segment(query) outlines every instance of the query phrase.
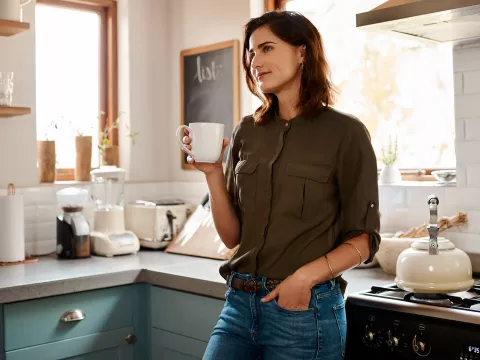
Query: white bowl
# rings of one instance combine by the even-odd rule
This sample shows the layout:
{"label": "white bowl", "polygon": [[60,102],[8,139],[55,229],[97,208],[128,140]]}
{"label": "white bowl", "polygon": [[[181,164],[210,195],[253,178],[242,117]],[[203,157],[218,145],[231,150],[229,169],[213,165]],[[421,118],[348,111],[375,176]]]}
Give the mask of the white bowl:
{"label": "white bowl", "polygon": [[431,173],[434,178],[440,183],[447,184],[452,183],[456,181],[456,170],[438,170],[436,171],[432,171]]}

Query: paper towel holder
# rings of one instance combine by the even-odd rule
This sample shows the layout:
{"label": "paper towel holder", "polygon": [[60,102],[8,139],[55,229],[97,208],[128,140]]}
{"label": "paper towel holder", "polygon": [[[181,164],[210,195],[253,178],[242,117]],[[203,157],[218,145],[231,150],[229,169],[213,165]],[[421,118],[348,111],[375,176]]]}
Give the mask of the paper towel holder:
{"label": "paper towel holder", "polygon": [[7,195],[10,196],[14,196],[16,192],[16,189],[14,184],[13,183],[9,183],[7,189]]}

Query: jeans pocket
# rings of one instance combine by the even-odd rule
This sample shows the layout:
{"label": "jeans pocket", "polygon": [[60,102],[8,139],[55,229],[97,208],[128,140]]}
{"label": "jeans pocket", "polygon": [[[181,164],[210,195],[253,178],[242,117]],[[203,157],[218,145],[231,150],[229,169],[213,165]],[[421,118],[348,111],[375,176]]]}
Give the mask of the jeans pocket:
{"label": "jeans pocket", "polygon": [[273,299],[272,301],[275,307],[280,311],[289,314],[303,314],[301,313],[309,314],[315,311],[315,309],[314,302],[312,301],[314,297],[312,291],[311,292],[308,307],[307,309],[288,309],[281,307],[278,303],[277,298]]}
{"label": "jeans pocket", "polygon": [[342,354],[342,358],[344,358],[345,354],[347,329],[347,322],[345,308],[345,303],[343,300],[342,303],[333,307],[333,310],[337,324],[338,329],[340,338]]}

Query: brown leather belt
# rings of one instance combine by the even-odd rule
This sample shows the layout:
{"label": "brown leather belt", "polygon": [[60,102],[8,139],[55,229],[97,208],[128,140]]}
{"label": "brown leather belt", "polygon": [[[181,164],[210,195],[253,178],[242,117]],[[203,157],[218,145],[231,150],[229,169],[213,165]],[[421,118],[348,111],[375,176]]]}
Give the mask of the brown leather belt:
{"label": "brown leather belt", "polygon": [[[252,293],[257,292],[263,288],[261,280],[253,279],[249,279],[247,280],[236,277],[234,277],[231,282],[231,287],[233,288]],[[270,292],[281,283],[281,280],[274,280],[266,279],[266,287]],[[227,284],[229,281],[230,275],[227,275]]]}

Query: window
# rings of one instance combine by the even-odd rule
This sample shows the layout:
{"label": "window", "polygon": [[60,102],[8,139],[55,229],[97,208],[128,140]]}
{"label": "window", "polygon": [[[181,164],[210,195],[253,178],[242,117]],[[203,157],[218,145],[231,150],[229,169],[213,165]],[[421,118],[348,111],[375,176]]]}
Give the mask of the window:
{"label": "window", "polygon": [[[455,129],[452,51],[451,44],[441,44],[393,33],[381,34],[356,28],[356,13],[368,11],[385,2],[384,0],[291,0],[282,2],[281,6],[289,10],[301,12],[311,20],[319,30],[323,38],[326,54],[330,67],[332,80],[338,91],[335,107],[340,110],[354,114],[364,122],[372,135],[372,142],[379,160],[379,170],[383,165],[381,159],[382,150],[388,143],[398,141],[398,159],[396,164],[404,174],[428,174],[434,168],[455,169],[454,133]],[[404,179],[420,180],[431,178],[424,176],[404,176]]]}
{"label": "window", "polygon": [[[116,8],[114,0],[37,0],[35,19],[36,53],[36,105],[37,139],[56,140],[56,180],[73,180],[75,161],[75,136],[79,134],[92,135],[92,169],[100,165],[100,154],[98,148],[100,133],[105,127],[107,120],[110,124],[117,118],[116,105]],[[109,139],[113,145],[118,145],[118,136],[115,130],[110,133]]]}

